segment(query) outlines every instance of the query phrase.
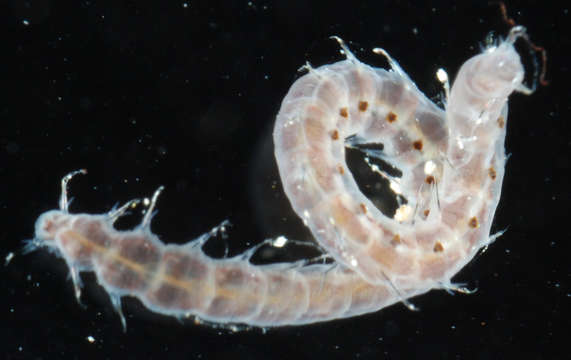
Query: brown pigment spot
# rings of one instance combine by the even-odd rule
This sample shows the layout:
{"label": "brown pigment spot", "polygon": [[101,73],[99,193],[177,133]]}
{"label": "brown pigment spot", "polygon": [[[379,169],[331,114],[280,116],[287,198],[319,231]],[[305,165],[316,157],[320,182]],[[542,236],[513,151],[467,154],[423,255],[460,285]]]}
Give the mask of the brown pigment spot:
{"label": "brown pigment spot", "polygon": [[358,109],[363,112],[367,110],[368,106],[368,102],[364,101],[360,101],[358,105]]}
{"label": "brown pigment spot", "polygon": [[397,120],[397,115],[393,112],[389,112],[386,117],[386,120],[391,123]]}
{"label": "brown pigment spot", "polygon": [[492,180],[495,180],[497,175],[495,170],[494,167],[490,167],[488,170],[488,173],[489,175]]}
{"label": "brown pigment spot", "polygon": [[365,204],[364,203],[360,203],[360,206],[363,213],[366,214],[367,212],[367,208]]}
{"label": "brown pigment spot", "polygon": [[419,151],[421,151],[423,147],[423,143],[422,140],[417,140],[413,142],[413,148]]}
{"label": "brown pigment spot", "polygon": [[344,170],[343,166],[339,165],[338,166],[338,172],[342,175],[344,174]]}
{"label": "brown pigment spot", "polygon": [[334,140],[338,140],[339,138],[339,133],[337,129],[336,129],[332,131],[331,138]]}
{"label": "brown pigment spot", "polygon": [[434,184],[435,180],[434,176],[430,175],[425,178],[425,182],[428,184]]}
{"label": "brown pigment spot", "polygon": [[341,116],[345,118],[349,117],[348,116],[348,109],[345,107],[344,107],[339,110],[340,117]]}
{"label": "brown pigment spot", "polygon": [[503,116],[500,116],[497,120],[497,121],[499,128],[503,128],[505,125],[505,120]]}
{"label": "brown pigment spot", "polygon": [[479,224],[478,225],[478,221],[476,217],[472,217],[469,221],[469,226],[472,228],[477,228]]}
{"label": "brown pigment spot", "polygon": [[395,246],[399,244],[401,244],[401,240],[399,235],[397,234],[396,233],[391,241],[391,245]]}
{"label": "brown pigment spot", "polygon": [[444,249],[443,245],[439,242],[436,242],[433,249],[435,253],[436,252],[442,252]]}

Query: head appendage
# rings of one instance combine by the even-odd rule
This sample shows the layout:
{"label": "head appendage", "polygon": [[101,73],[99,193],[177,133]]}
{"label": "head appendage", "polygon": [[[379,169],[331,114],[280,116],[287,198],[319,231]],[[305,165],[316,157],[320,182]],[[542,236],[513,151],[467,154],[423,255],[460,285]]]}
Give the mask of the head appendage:
{"label": "head appendage", "polygon": [[[61,193],[59,201],[59,206],[61,211],[68,214],[70,201],[67,194],[67,186],[69,182],[75,175],[80,174],[87,174],[87,169],[78,169],[80,170],[73,171],[64,176],[61,181]],[[45,241],[37,237],[32,238],[24,240],[24,246],[18,251],[16,253],[24,255],[34,251],[40,248],[47,247],[47,249],[53,251],[57,252],[54,247],[47,246]],[[17,254],[10,252],[5,259],[5,265],[7,266],[10,262]],[[78,283],[77,277],[72,274],[72,278],[74,278],[74,284]],[[76,297],[78,297],[78,286],[75,286]]]}
{"label": "head appendage", "polygon": [[[533,84],[530,89],[525,87],[519,91],[528,95],[532,93],[536,90],[538,81],[541,86],[546,86],[550,83],[545,79],[547,62],[547,53],[544,47],[537,45],[530,40],[525,27],[520,25],[517,25],[514,19],[508,16],[506,4],[501,1],[498,3],[504,22],[510,26],[510,31],[506,41],[513,45],[517,39],[522,38],[528,45],[530,50],[530,54],[533,60],[534,68]],[[536,58],[533,53],[537,52],[541,53],[541,58],[542,62],[541,71],[539,69],[539,65]]]}
{"label": "head appendage", "polygon": [[[547,54],[544,48],[535,44],[530,40],[525,27],[517,24],[516,26],[512,27],[508,35],[507,42],[514,44],[517,40],[521,38],[528,44],[530,55],[532,59],[534,67],[533,82],[531,87],[528,92],[522,91],[528,95],[536,91],[538,82],[541,86],[546,86],[550,83],[545,78],[546,72]],[[534,52],[540,52],[542,61],[541,70],[536,57],[535,56]]]}

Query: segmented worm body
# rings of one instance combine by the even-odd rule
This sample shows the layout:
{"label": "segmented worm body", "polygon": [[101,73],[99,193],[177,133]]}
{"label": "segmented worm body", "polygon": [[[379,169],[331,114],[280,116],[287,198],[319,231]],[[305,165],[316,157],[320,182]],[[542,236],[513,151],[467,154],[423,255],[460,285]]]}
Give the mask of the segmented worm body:
{"label": "segmented worm body", "polygon": [[[283,186],[294,210],[309,228],[318,243],[334,260],[333,264],[282,263],[256,266],[248,262],[253,251],[231,258],[213,259],[204,254],[201,247],[210,236],[224,229],[225,223],[185,245],[164,244],[150,230],[150,216],[161,188],[156,193],[141,225],[130,231],[117,231],[112,223],[139,200],[134,200],[115,210],[101,215],[69,214],[66,187],[75,172],[63,178],[60,209],[44,213],[37,219],[35,237],[27,248],[47,247],[64,258],[70,268],[78,301],[80,296],[80,272],[94,271],[100,285],[106,289],[125,327],[120,305],[122,296],[135,296],[153,312],[182,317],[192,316],[219,324],[241,323],[262,327],[303,324],[348,317],[375,311],[397,302],[413,307],[407,299],[435,288],[465,291],[451,283],[451,278],[494,238],[489,235],[493,216],[499,200],[505,164],[504,144],[508,97],[513,91],[530,92],[522,83],[524,70],[512,43],[525,32],[522,27],[514,27],[506,40],[469,59],[460,69],[443,110],[422,94],[396,62],[382,48],[374,51],[387,57],[391,68],[387,71],[361,63],[338,38],[347,60],[316,68],[306,67],[309,72],[295,82],[284,99],[274,129],[275,154]],[[360,190],[345,162],[346,146],[364,151],[372,170],[386,179],[399,204],[394,214],[383,214]],[[402,176],[394,176],[373,163],[376,158],[401,171]],[[366,148],[366,144],[382,144],[382,149]]]}

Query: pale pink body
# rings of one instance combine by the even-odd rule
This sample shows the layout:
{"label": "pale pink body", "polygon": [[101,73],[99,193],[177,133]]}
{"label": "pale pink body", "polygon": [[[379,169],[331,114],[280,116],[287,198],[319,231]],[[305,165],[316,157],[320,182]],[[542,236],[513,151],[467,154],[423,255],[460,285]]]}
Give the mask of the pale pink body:
{"label": "pale pink body", "polygon": [[[505,163],[504,144],[508,97],[513,91],[522,89],[523,69],[512,44],[517,36],[511,35],[511,39],[472,58],[463,65],[454,83],[444,112],[422,94],[391,58],[392,71],[374,68],[360,62],[345,48],[347,60],[313,69],[296,81],[283,101],[274,129],[275,154],[284,188],[293,208],[310,229],[316,240],[334,259],[334,265],[293,263],[256,266],[249,263],[249,255],[226,259],[211,259],[203,253],[200,246],[213,232],[224,231],[220,227],[185,245],[164,245],[149,229],[150,217],[145,217],[142,226],[132,231],[121,232],[113,229],[113,223],[131,204],[105,215],[68,214],[65,186],[71,176],[64,178],[61,209],[44,213],[36,222],[36,235],[30,247],[46,246],[57,250],[69,264],[78,297],[80,292],[79,271],[94,271],[100,284],[106,288],[119,314],[121,296],[136,296],[152,311],[180,317],[191,316],[220,324],[239,323],[260,326],[296,325],[347,317],[375,311],[437,287],[458,290],[450,280],[483,247],[490,243],[490,226],[500,195]],[[366,143],[383,143],[382,153],[370,153],[371,157],[381,157],[403,172],[400,178],[388,177],[392,188],[407,200],[392,217],[383,214],[360,191],[345,162],[345,139],[351,136],[351,146]]]}

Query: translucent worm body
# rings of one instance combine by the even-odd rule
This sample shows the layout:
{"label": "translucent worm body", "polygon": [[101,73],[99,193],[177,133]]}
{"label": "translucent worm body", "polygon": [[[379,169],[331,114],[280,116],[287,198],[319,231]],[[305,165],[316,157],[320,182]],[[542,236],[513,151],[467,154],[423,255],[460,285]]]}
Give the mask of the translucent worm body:
{"label": "translucent worm body", "polygon": [[[388,58],[391,67],[390,71],[371,67],[358,61],[338,38],[347,60],[313,69],[295,82],[284,99],[274,129],[275,154],[284,188],[293,208],[309,228],[317,241],[334,260],[334,264],[283,263],[258,266],[248,262],[253,251],[229,259],[211,259],[200,248],[210,236],[224,229],[225,223],[185,245],[165,245],[150,230],[150,216],[161,188],[156,193],[141,225],[130,231],[117,231],[112,225],[137,199],[105,215],[69,214],[66,184],[77,171],[63,178],[60,209],[44,213],[37,219],[35,237],[27,248],[47,247],[64,258],[70,269],[78,300],[80,296],[80,271],[94,271],[100,285],[106,289],[125,327],[120,301],[122,296],[135,296],[152,311],[178,317],[194,316],[207,321],[222,324],[240,323],[264,327],[303,324],[348,317],[375,311],[400,301],[412,308],[407,299],[435,288],[464,291],[451,283],[451,278],[494,238],[489,236],[492,219],[499,200],[505,164],[504,144],[508,96],[514,91],[531,92],[522,85],[524,71],[513,43],[525,30],[514,26],[507,40],[488,49],[464,63],[453,85],[444,111],[426,98],[393,59],[383,49],[374,49]],[[401,177],[392,176],[375,167],[370,167],[388,180],[394,193],[404,199],[393,216],[384,215],[360,191],[345,161],[345,147],[383,143],[383,150],[363,150],[370,157],[379,158],[403,172]]]}

